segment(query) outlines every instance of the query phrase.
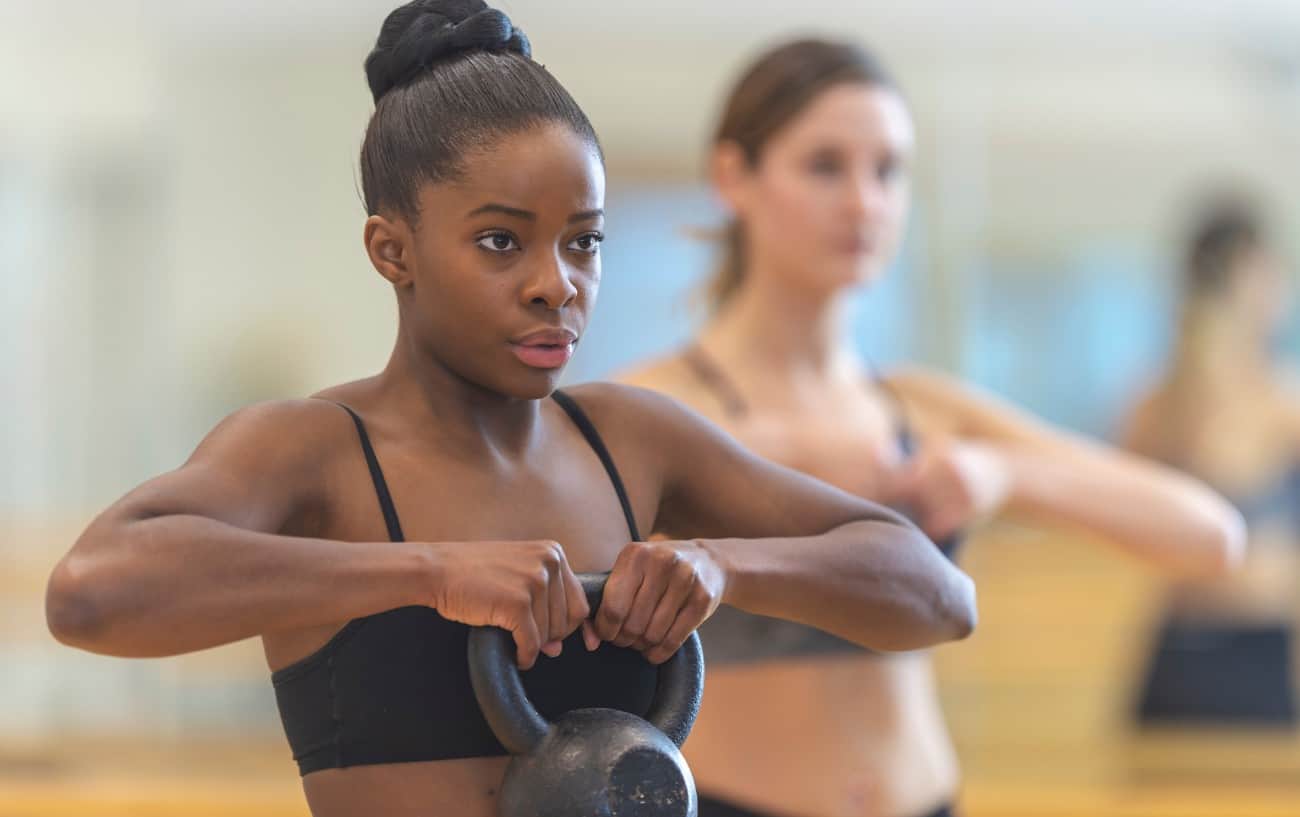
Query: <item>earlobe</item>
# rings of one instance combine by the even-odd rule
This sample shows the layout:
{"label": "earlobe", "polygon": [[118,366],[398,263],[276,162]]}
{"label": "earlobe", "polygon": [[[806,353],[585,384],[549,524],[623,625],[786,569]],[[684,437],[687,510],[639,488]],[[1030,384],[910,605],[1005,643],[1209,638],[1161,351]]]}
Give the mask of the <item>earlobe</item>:
{"label": "earlobe", "polygon": [[408,249],[410,238],[410,231],[402,223],[392,221],[380,215],[372,215],[366,219],[363,234],[365,247],[372,264],[381,276],[397,287],[406,287],[411,285],[412,279],[409,263],[410,256]]}
{"label": "earlobe", "polygon": [[749,164],[742,147],[731,140],[717,143],[713,150],[710,162],[710,175],[715,189],[728,209],[735,215],[743,209],[746,184],[750,171]]}

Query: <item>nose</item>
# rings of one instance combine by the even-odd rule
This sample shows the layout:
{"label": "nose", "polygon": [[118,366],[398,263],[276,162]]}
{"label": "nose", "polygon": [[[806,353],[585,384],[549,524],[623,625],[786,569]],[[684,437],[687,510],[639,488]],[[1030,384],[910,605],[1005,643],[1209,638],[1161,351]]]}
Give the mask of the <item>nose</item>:
{"label": "nose", "polygon": [[579,292],[571,278],[570,272],[560,258],[550,254],[531,269],[521,292],[521,298],[526,304],[543,306],[551,310],[557,310],[572,303]]}
{"label": "nose", "polygon": [[847,193],[847,208],[856,220],[863,221],[873,220],[880,216],[885,207],[887,195],[884,183],[874,174],[859,176],[850,184]]}

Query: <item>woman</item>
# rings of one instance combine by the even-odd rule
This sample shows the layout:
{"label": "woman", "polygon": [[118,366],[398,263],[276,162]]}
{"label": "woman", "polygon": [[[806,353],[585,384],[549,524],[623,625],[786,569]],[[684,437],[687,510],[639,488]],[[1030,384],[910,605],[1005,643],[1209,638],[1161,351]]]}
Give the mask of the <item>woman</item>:
{"label": "woman", "polygon": [[1282,270],[1251,207],[1226,198],[1208,209],[1190,237],[1184,263],[1182,309],[1169,367],[1136,406],[1126,432],[1130,448],[1206,479],[1234,501],[1250,525],[1251,549],[1243,570],[1230,580],[1188,583],[1176,589],[1137,706],[1142,723],[1203,722],[1294,725],[1296,717],[1292,642],[1296,612],[1296,544],[1300,536],[1300,397],[1277,368],[1270,350],[1288,308]]}
{"label": "woman", "polygon": [[[555,386],[586,324],[599,284],[604,172],[596,135],[573,99],[529,54],[527,39],[503,14],[474,0],[419,0],[389,15],[365,67],[376,105],[360,154],[370,263],[393,286],[400,314],[395,349],[382,373],[304,399],[247,407],[219,424],[184,465],[131,491],[94,520],[50,578],[46,608],[51,631],[66,644],[118,656],[170,656],[260,635],[284,724],[313,815],[492,815],[506,759],[471,696],[465,654],[468,625],[496,625],[512,632],[529,687],[543,713],[599,704],[644,713],[654,691],[655,670],[722,601],[753,612],[799,620],[868,646],[902,650],[962,637],[974,624],[970,580],[942,561],[915,528],[890,511],[748,454],[717,429],[667,399],[627,387],[595,385],[560,394]],[[594,623],[573,571],[612,571]],[[639,543],[641,529],[668,539]]]}
{"label": "woman", "polygon": [[[1236,560],[1242,545],[1242,522],[1230,506],[1198,483],[1164,469],[1056,430],[971,387],[933,373],[907,369],[875,378],[850,343],[847,301],[854,287],[874,281],[894,256],[908,207],[913,124],[902,96],[876,60],[854,45],[807,39],[765,53],[745,71],[727,101],[713,144],[711,179],[732,216],[721,271],[713,289],[716,310],[690,347],[628,375],[627,380],[675,396],[715,420],[757,452],[858,494],[905,508],[950,557],[957,532],[997,511],[1030,512],[1088,528],[1172,572],[1217,575]],[[957,764],[943,725],[927,655],[878,656],[804,628],[724,611],[702,630],[711,677],[700,718],[686,749],[702,794],[700,815],[910,816],[948,814],[958,781]]]}

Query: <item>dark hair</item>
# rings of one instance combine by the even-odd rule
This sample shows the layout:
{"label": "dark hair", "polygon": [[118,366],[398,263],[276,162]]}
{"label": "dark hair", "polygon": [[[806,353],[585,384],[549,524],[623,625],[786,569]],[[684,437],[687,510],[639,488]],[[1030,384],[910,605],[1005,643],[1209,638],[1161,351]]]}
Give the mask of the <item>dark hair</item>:
{"label": "dark hair", "polygon": [[596,135],[586,115],[559,82],[541,65],[532,60],[529,39],[501,11],[490,8],[481,0],[413,0],[387,15],[374,48],[365,61],[365,72],[376,106],[361,149],[360,166],[365,207],[370,216],[389,209],[414,224],[418,219],[418,191],[422,184],[456,179],[467,153],[493,139],[549,123],[564,123],[600,152]]}
{"label": "dark hair", "polygon": [[[796,117],[817,97],[832,86],[853,83],[898,89],[892,77],[870,51],[858,44],[817,39],[801,39],[779,46],[764,53],[746,69],[729,94],[713,139],[715,145],[730,141],[739,147],[751,167],[758,165],[764,147],[771,137]],[[738,288],[743,278],[745,265],[743,225],[734,220],[725,227],[723,255],[716,274],[708,289],[709,299],[714,308],[720,307]]]}
{"label": "dark hair", "polygon": [[1224,293],[1229,285],[1237,262],[1242,252],[1257,248],[1264,242],[1263,230],[1254,208],[1244,201],[1234,198],[1223,198],[1208,208],[1197,223],[1190,237],[1184,264],[1186,293],[1191,296],[1212,296]]}

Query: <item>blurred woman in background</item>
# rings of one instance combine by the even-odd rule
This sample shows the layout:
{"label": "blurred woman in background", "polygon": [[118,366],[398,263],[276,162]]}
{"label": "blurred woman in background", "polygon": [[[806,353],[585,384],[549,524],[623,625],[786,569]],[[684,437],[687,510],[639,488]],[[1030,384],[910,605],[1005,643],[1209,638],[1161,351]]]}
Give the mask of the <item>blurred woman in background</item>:
{"label": "blurred woman in background", "polygon": [[1203,478],[1226,494],[1242,512],[1250,528],[1251,550],[1243,571],[1229,580],[1188,583],[1175,590],[1140,697],[1138,713],[1141,723],[1198,722],[1295,724],[1296,714],[1291,636],[1296,612],[1296,542],[1300,527],[1300,392],[1279,370],[1271,354],[1273,342],[1288,308],[1281,265],[1265,238],[1259,220],[1249,206],[1226,199],[1211,208],[1193,230],[1184,259],[1181,315],[1168,369],[1134,408],[1126,434],[1129,447]]}
{"label": "blurred woman in background", "polygon": [[[757,452],[859,494],[905,508],[951,558],[961,531],[999,510],[1031,512],[1088,528],[1173,573],[1216,575],[1235,562],[1242,543],[1240,515],[1207,488],[1175,472],[1049,427],[1001,401],[942,375],[911,369],[875,376],[850,340],[849,300],[856,287],[876,281],[895,255],[909,207],[913,122],[899,89],[873,57],[856,45],[805,39],[770,50],[748,68],[727,100],[711,151],[711,179],[731,215],[721,271],[712,289],[715,311],[689,347],[627,375],[627,381],[674,395],[723,426]],[[812,629],[747,615],[723,606],[702,630],[710,669],[704,707],[687,749],[701,792],[701,815],[875,815],[889,817],[950,814],[959,773],[937,700],[927,654],[875,655]]]}

